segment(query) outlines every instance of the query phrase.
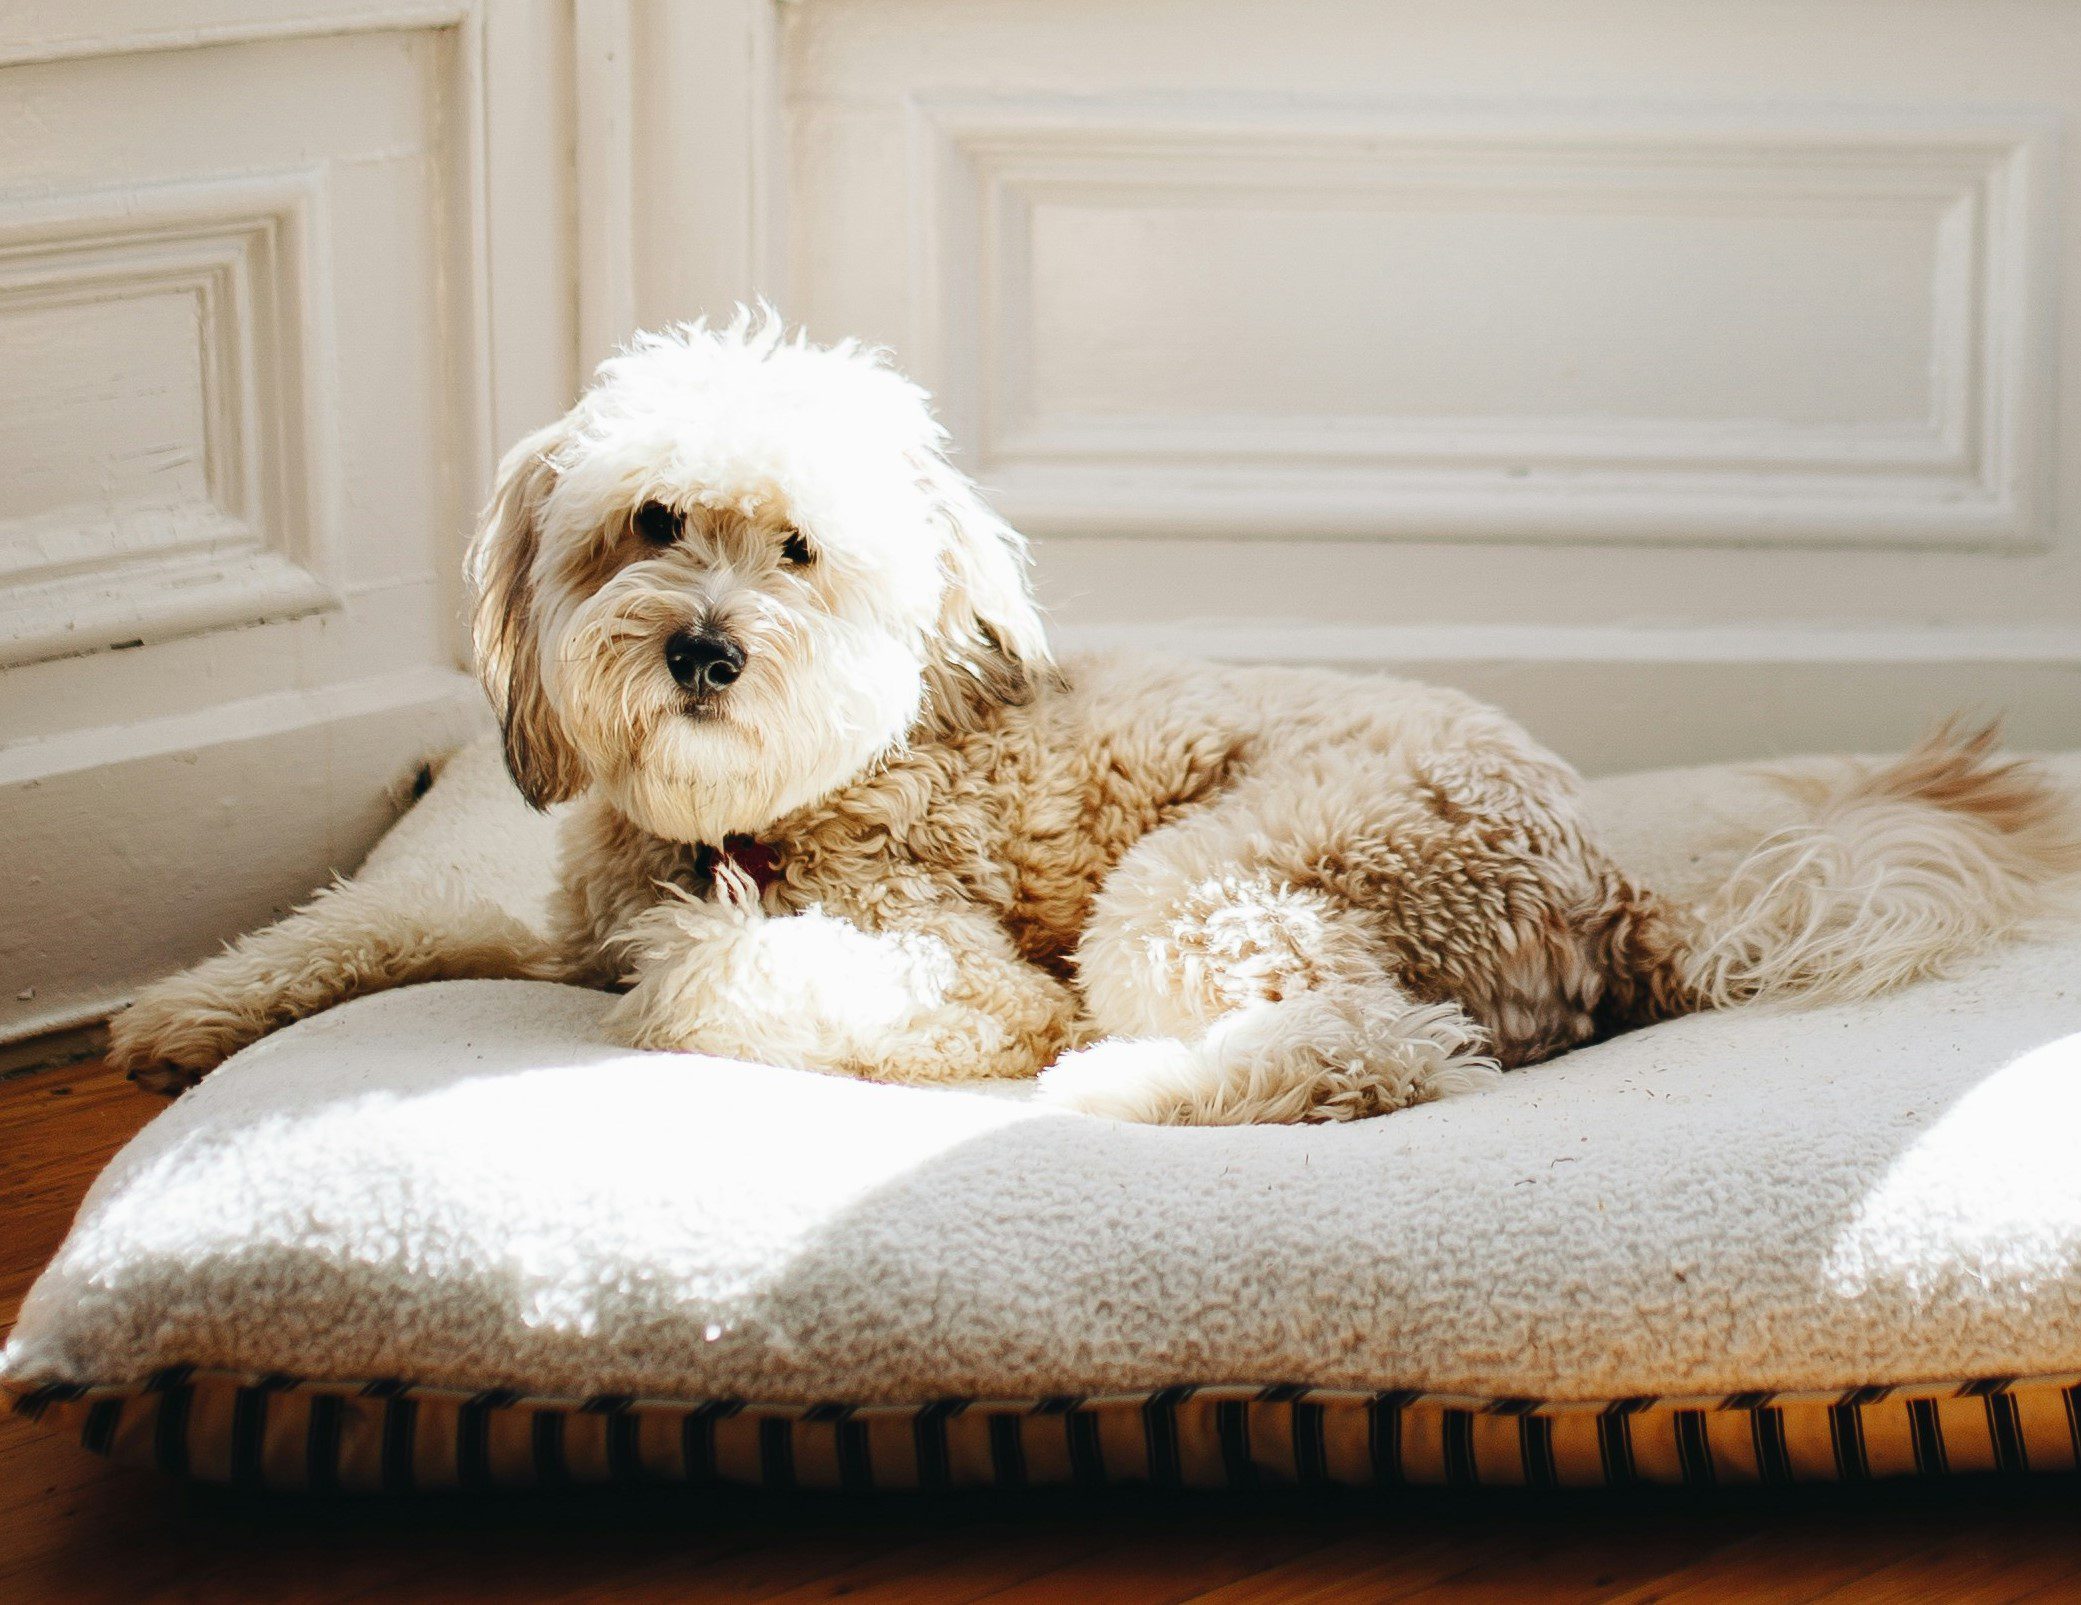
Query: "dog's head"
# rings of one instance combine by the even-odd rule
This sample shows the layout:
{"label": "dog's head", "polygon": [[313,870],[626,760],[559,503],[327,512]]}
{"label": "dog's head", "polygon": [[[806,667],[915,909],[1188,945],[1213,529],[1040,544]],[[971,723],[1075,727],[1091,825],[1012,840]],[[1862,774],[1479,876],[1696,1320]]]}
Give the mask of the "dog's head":
{"label": "dog's head", "polygon": [[924,393],[860,346],[812,347],[769,313],[715,329],[697,324],[643,336],[600,368],[592,387],[565,418],[523,441],[508,455],[470,556],[478,668],[504,729],[508,767],[537,808],[597,785],[640,826],[691,843],[759,829],[871,769],[927,722],[957,726],[991,704],[1020,699],[1050,666],[1044,631],[1027,584],[1024,545],[950,465]]}

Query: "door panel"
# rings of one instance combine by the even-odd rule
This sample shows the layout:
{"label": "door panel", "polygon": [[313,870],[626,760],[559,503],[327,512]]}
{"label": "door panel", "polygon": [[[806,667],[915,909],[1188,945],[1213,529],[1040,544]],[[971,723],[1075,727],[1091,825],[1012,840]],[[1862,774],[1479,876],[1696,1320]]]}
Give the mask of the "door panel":
{"label": "door panel", "polygon": [[2023,742],[2081,743],[2081,457],[2069,444],[2081,405],[2081,206],[2070,140],[2081,102],[2081,8],[2032,0],[1729,4],[1129,0],[1099,8],[1042,0],[816,0],[786,9],[773,92],[786,112],[791,304],[813,327],[881,340],[937,391],[965,462],[1036,542],[1042,588],[1066,640],[1401,668],[1495,696],[1592,769],[1902,742],[1946,709],[2008,710]]}
{"label": "door panel", "polygon": [[[459,558],[496,439],[567,404],[574,352],[563,92],[569,20],[557,7],[501,8],[495,39],[474,7],[194,5],[106,7],[89,37],[66,10],[11,13],[0,49],[0,437],[0,692],[0,1035],[18,1035],[100,1013],[137,983],[266,920],[360,858],[422,759],[479,729],[484,715],[461,648]],[[501,387],[492,358],[495,243],[516,259],[497,328],[524,379]],[[485,129],[507,142],[498,172],[529,169],[529,192],[495,188]]]}

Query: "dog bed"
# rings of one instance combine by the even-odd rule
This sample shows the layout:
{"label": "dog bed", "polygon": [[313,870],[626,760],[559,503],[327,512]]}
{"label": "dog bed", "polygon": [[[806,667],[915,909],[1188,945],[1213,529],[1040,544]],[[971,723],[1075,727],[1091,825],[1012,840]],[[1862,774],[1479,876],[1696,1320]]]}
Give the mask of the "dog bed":
{"label": "dog bed", "polygon": [[[17,1406],[118,1459],[246,1485],[355,1489],[661,1478],[863,1488],[1076,1482],[1740,1483],[2076,1467],[2081,1431],[2081,935],[2022,944],[1873,1004],[1747,1009],[1674,1021],[1509,1077],[1495,1090],[1344,1127],[1148,1129],[1040,1109],[1015,1085],[918,1090],[606,1044],[600,995],[539,983],[454,981],[361,1000],[293,1027],[243,1052],[145,1128],[95,1184],[0,1361]],[[548,880],[549,838],[479,748],[461,756],[370,860],[363,881],[400,899],[460,874],[533,920]],[[1772,788],[1730,769],[1597,782],[1594,807],[1612,850],[1648,883],[1685,894],[1784,816]]]}

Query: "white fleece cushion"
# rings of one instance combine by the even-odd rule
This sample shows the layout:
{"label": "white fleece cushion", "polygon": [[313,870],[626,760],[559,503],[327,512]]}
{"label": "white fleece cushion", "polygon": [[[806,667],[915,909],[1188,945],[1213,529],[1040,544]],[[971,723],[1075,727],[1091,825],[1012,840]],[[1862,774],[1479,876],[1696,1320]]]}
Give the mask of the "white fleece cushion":
{"label": "white fleece cushion", "polygon": [[[1850,1386],[2081,1371],[2081,938],[2014,947],[1956,977],[1857,1007],[1749,1009],[1677,1020],[1508,1077],[1498,1090],[1344,1127],[1145,1129],[1036,1109],[1015,1089],[921,1091],[605,1044],[600,995],[535,983],[449,982],[352,1003],[249,1048],[157,1119],[109,1166],[25,1308],[4,1360],[10,1384],[130,1382],[173,1364],[562,1394],[888,1402],[1138,1390],[1178,1383],[1288,1383],[1572,1399]],[[1630,865],[1672,891],[1695,886],[1777,808],[1767,789],[1724,770],[1600,782],[1593,790],[1611,840]],[[402,886],[458,839],[518,828],[476,752],[457,763],[413,821],[420,845],[379,865]],[[534,896],[545,870],[507,865],[510,897]]]}

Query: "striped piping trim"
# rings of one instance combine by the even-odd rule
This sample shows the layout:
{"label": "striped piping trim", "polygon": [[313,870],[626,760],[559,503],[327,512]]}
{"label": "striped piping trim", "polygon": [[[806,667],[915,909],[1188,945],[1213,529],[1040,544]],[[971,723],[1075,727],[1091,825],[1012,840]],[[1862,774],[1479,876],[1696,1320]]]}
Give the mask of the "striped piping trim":
{"label": "striped piping trim", "polygon": [[945,1399],[914,1405],[677,1400],[616,1395],[574,1398],[413,1385],[398,1381],[344,1382],[171,1367],[141,1384],[6,1386],[16,1412],[77,1435],[85,1447],[120,1462],[254,1488],[402,1492],[458,1487],[717,1481],[766,1487],[862,1490],[1129,1484],[1240,1489],[1281,1484],[1601,1487],[1649,1484],[1704,1486],[2081,1470],[2081,1374],[1837,1390],[1572,1401],[1281,1386],[1174,1386],[1146,1392],[1017,1400]]}

